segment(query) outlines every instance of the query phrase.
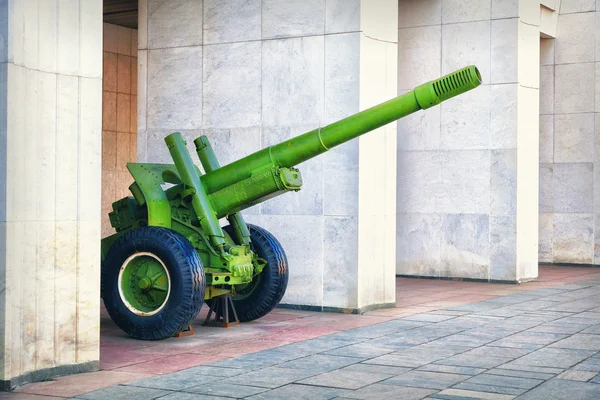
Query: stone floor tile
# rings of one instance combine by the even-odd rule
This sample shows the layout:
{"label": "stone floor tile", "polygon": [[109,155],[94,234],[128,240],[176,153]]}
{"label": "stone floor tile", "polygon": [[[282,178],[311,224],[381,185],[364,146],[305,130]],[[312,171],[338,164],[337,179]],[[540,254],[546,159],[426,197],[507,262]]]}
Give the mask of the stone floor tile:
{"label": "stone floor tile", "polygon": [[570,349],[590,350],[599,351],[600,349],[600,335],[592,334],[575,334],[571,336],[554,343],[550,347]]}
{"label": "stone floor tile", "polygon": [[543,382],[543,380],[537,379],[518,377],[495,375],[485,373],[473,377],[465,381],[465,383],[472,384],[495,386],[508,387],[523,389],[530,389],[538,385]]}
{"label": "stone floor tile", "polygon": [[9,392],[0,392],[0,400],[64,400],[64,397],[45,396],[41,395],[23,393]]}
{"label": "stone floor tile", "polygon": [[274,388],[288,384],[317,374],[319,373],[309,370],[303,370],[272,367],[258,370],[219,381],[225,384],[228,383],[243,383],[244,385],[268,388]]}
{"label": "stone floor tile", "polygon": [[419,400],[436,392],[436,390],[427,389],[380,384],[376,383],[343,395],[345,398],[369,400],[393,399],[412,400]]}
{"label": "stone floor tile", "polygon": [[186,392],[217,396],[239,398],[243,398],[267,391],[269,389],[256,387],[241,385],[230,383],[226,384],[220,383],[213,383],[211,384],[206,384],[186,389],[185,390]]}
{"label": "stone floor tile", "polygon": [[483,392],[451,388],[442,391],[436,394],[432,395],[433,398],[444,398],[442,396],[453,396],[453,399],[459,400],[466,399],[496,400],[511,400],[516,397],[513,395],[508,395],[495,393]]}
{"label": "stone floor tile", "polygon": [[486,357],[498,357],[515,359],[523,356],[530,353],[532,350],[528,349],[518,348],[511,348],[488,346],[482,346],[468,351],[462,354],[467,355]]}
{"label": "stone floor tile", "polygon": [[484,368],[489,369],[508,362],[512,360],[510,358],[496,357],[488,357],[472,356],[460,354],[455,356],[449,357],[442,360],[436,361],[435,364],[439,364],[448,365],[470,367],[480,368]]}
{"label": "stone floor tile", "polygon": [[436,364],[428,364],[418,368],[417,371],[439,372],[456,374],[473,376],[481,373],[486,371],[486,369],[482,368],[465,367],[457,366],[446,365]]}
{"label": "stone floor tile", "polygon": [[515,364],[541,366],[559,368],[568,368],[595,354],[593,351],[552,348],[544,348],[535,351],[514,361]]}
{"label": "stone floor tile", "polygon": [[313,355],[277,365],[281,368],[300,369],[308,369],[317,373],[321,373],[326,372],[360,362],[362,358],[336,356],[330,355],[323,355],[319,354],[317,355]]}
{"label": "stone floor tile", "polygon": [[405,367],[399,367],[382,365],[368,364],[362,363],[358,363],[343,368],[340,370],[346,370],[351,371],[362,372],[391,375],[393,376],[402,374],[411,370],[411,368]]}
{"label": "stone floor tile", "polygon": [[403,318],[400,320],[395,320],[383,322],[381,323],[344,331],[350,336],[358,338],[377,338],[383,336],[424,326],[428,322],[418,321],[413,321]]}
{"label": "stone floor tile", "polygon": [[550,367],[531,365],[525,365],[517,364],[513,361],[504,364],[499,366],[498,368],[507,370],[518,371],[536,372],[556,375],[562,373],[565,368],[560,368]]}
{"label": "stone floor tile", "polygon": [[202,365],[185,370],[191,374],[200,375],[205,375],[221,377],[229,377],[241,374],[247,372],[243,369],[229,368],[225,368]]}
{"label": "stone floor tile", "polygon": [[306,400],[323,400],[346,396],[351,392],[344,389],[320,387],[314,386],[291,384],[246,398],[253,400],[279,400],[283,399]]}
{"label": "stone floor tile", "polygon": [[231,400],[231,398],[227,397],[215,396],[192,393],[176,392],[160,398],[160,400]]}
{"label": "stone floor tile", "polygon": [[587,359],[576,365],[571,368],[573,370],[577,370],[595,372],[599,372],[600,374],[600,357],[591,357]]}
{"label": "stone floor tile", "polygon": [[77,396],[78,399],[97,400],[129,400],[135,398],[153,400],[173,392],[168,391],[148,388],[129,386],[113,386]]}
{"label": "stone floor tile", "polygon": [[546,400],[550,399],[555,400],[596,400],[600,398],[600,385],[590,383],[557,379],[552,379],[531,390],[518,398],[521,400]]}
{"label": "stone floor tile", "polygon": [[392,377],[392,375],[362,372],[341,369],[318,375],[299,381],[298,383],[307,385],[331,387],[345,389],[357,389]]}
{"label": "stone floor tile", "polygon": [[579,370],[569,370],[560,374],[555,378],[559,379],[563,379],[586,382],[598,375],[598,372],[583,371]]}
{"label": "stone floor tile", "polygon": [[402,318],[404,320],[409,321],[432,322],[438,322],[456,318],[456,316],[431,313],[424,313],[420,314],[417,314]]}
{"label": "stone floor tile", "polygon": [[530,371],[511,370],[507,369],[498,368],[494,368],[487,371],[486,373],[489,374],[505,376],[536,379],[543,380],[547,380],[553,378],[558,374],[553,373],[549,373]]}
{"label": "stone floor tile", "polygon": [[[534,332],[556,333],[561,334],[573,334],[582,331],[585,327],[578,325],[564,326],[566,325],[553,325],[551,323],[547,324],[542,324],[528,330],[529,332]],[[593,333],[595,332],[590,332]]]}
{"label": "stone floor tile", "polygon": [[411,371],[406,373],[386,380],[380,383],[399,386],[418,387],[430,389],[436,389],[440,390],[454,385],[459,382],[469,379],[470,376],[455,374],[421,371]]}
{"label": "stone floor tile", "polygon": [[156,376],[128,383],[125,385],[158,389],[171,390],[181,390],[222,379],[222,377],[196,374],[187,370],[182,370],[174,373]]}
{"label": "stone floor tile", "polygon": [[547,345],[565,338],[568,336],[565,334],[538,332],[525,331],[504,338],[505,341],[533,344]]}
{"label": "stone floor tile", "polygon": [[366,359],[376,357],[394,352],[400,350],[398,347],[393,347],[382,345],[375,345],[369,342],[360,343],[327,351],[321,354],[343,356],[353,355],[351,356]]}
{"label": "stone floor tile", "polygon": [[580,333],[589,334],[600,334],[600,324],[596,324],[596,325],[591,326],[581,331]]}
{"label": "stone floor tile", "polygon": [[508,348],[525,349],[531,352],[540,349],[544,347],[544,345],[521,342],[514,342],[507,339],[502,339],[488,343],[488,346],[504,348]]}
{"label": "stone floor tile", "polygon": [[454,386],[454,388],[468,390],[494,393],[512,395],[517,396],[527,391],[527,389],[513,388],[514,387],[496,386],[463,382]]}

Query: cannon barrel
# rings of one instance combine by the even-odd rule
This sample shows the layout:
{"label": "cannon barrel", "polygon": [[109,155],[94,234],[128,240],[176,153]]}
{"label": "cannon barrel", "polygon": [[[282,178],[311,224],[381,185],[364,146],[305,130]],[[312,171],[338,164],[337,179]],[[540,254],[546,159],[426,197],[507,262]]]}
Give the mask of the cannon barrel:
{"label": "cannon barrel", "polygon": [[481,76],[476,66],[468,66],[436,80],[431,81],[419,86],[410,92],[326,126],[303,134],[281,143],[259,151],[208,173],[202,177],[202,182],[208,194],[213,193],[237,182],[251,177],[255,172],[274,167],[292,167],[318,155],[334,147],[422,109],[426,109],[479,86],[481,82]]}

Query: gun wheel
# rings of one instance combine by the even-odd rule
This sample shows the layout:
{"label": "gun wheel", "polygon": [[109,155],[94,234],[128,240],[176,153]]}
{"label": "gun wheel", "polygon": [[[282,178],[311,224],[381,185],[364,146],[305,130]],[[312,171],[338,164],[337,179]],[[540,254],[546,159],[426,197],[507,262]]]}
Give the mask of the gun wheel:
{"label": "gun wheel", "polygon": [[[235,286],[236,294],[232,298],[238,317],[241,322],[251,321],[262,317],[272,311],[280,302],[287,287],[289,272],[287,258],[282,246],[270,232],[258,226],[247,224],[251,237],[251,248],[257,255],[267,261],[261,273],[254,278],[249,284]],[[229,225],[223,229],[231,235],[233,231]]]}
{"label": "gun wheel", "polygon": [[125,332],[136,339],[151,340],[158,340],[172,337],[187,327],[199,312],[204,300],[205,280],[201,261],[197,252],[186,238],[169,229],[157,227],[143,227],[128,232],[118,239],[110,249],[102,265],[102,278],[104,290],[104,301],[107,311],[115,323]]}

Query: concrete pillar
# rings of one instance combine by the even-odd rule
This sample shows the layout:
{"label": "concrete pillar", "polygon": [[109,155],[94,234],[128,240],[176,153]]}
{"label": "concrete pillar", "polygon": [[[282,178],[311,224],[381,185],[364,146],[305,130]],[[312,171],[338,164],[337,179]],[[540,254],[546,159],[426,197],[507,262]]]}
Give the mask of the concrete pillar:
{"label": "concrete pillar", "polygon": [[[139,51],[140,74],[138,99],[139,109],[138,159],[150,162],[172,162],[162,139],[172,131],[180,131],[190,140],[205,133],[211,140],[222,164],[304,132],[337,120],[395,96],[396,64],[397,4],[396,0],[313,0],[300,2],[273,0],[252,0],[242,3],[230,0],[182,1],[176,7],[168,1],[140,0]],[[395,225],[395,126],[389,126],[299,165],[305,181],[302,192],[284,195],[243,212],[249,222],[264,226],[276,235],[286,250],[290,265],[290,278],[287,292],[282,302],[286,306],[323,310],[348,310],[356,312],[369,308],[394,305],[395,299],[394,271]]]}
{"label": "concrete pillar", "polygon": [[537,161],[539,90],[539,45],[540,1],[449,1],[433,0],[423,1],[399,0],[398,90],[404,92],[423,82],[470,64],[478,65],[484,81],[479,88],[426,112],[398,121],[398,197],[397,273],[403,275],[453,277],[512,282],[537,277]]}
{"label": "concrete pillar", "polygon": [[0,388],[7,389],[28,382],[46,379],[53,376],[97,369],[99,357],[99,276],[102,64],[102,0],[52,2],[40,0],[0,0],[0,132]]}

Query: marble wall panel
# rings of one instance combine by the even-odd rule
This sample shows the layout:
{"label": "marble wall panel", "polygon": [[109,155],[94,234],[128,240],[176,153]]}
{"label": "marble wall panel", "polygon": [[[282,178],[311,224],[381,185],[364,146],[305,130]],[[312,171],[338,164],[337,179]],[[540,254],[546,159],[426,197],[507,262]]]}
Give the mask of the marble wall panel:
{"label": "marble wall panel", "polygon": [[477,0],[470,2],[462,0],[442,0],[442,23],[445,24],[466,22],[486,20],[490,20],[491,16],[491,10],[492,2],[485,0]]}
{"label": "marble wall panel", "polygon": [[553,262],[558,263],[564,262],[570,263],[592,264],[594,255],[594,231],[593,227],[594,219],[593,215],[589,214],[569,214],[555,213],[553,216],[554,225],[553,238]]}
{"label": "marble wall panel", "polygon": [[539,262],[553,262],[553,213],[539,213],[539,245],[538,249],[539,258]]}
{"label": "marble wall panel", "polygon": [[398,29],[398,90],[412,90],[417,86],[432,79],[436,79],[440,77],[441,49],[441,35],[442,27],[439,25],[432,26]]}
{"label": "marble wall panel", "polygon": [[540,40],[540,65],[554,65],[555,49],[555,40],[550,38],[546,39],[542,38]]}
{"label": "marble wall panel", "polygon": [[555,115],[554,127],[555,131],[554,144],[554,161],[558,163],[579,162],[593,162],[594,158],[594,147],[589,145],[594,142],[594,114],[588,113],[586,114],[563,114]]}
{"label": "marble wall panel", "polygon": [[451,214],[443,216],[441,231],[441,276],[457,276],[478,279],[489,279],[489,273],[490,261],[489,214]]}
{"label": "marble wall panel", "polygon": [[490,210],[491,214],[503,214],[516,215],[517,185],[517,149],[510,149],[508,150],[492,150],[490,153],[490,200],[491,198]]}
{"label": "marble wall panel", "polygon": [[397,141],[398,151],[429,150],[435,150],[440,148],[441,132],[441,107],[432,107],[432,108],[412,114],[397,121]]}
{"label": "marble wall panel", "polygon": [[[600,164],[596,163],[597,164],[594,164],[593,182],[594,200],[593,199],[594,205],[594,213],[600,213]],[[600,226],[596,226],[597,229],[600,229]]]}
{"label": "marble wall panel", "polygon": [[554,115],[540,115],[540,146],[539,157],[540,163],[552,163],[554,160]]}
{"label": "marble wall panel", "polygon": [[321,156],[323,164],[324,173],[323,192],[323,214],[330,216],[354,216],[358,215],[358,194],[359,185],[358,172],[359,168],[358,157],[359,150],[358,141],[352,141],[332,150]]}
{"label": "marble wall panel", "polygon": [[[8,1],[3,1],[0,5],[0,63],[4,63],[8,62],[8,43],[9,39],[8,34]],[[56,34],[56,31],[53,33]]]}
{"label": "marble wall panel", "polygon": [[554,73],[555,69],[554,65],[550,65],[546,66],[540,66],[540,114],[553,114],[554,112],[555,99],[554,94]]}
{"label": "marble wall panel", "polygon": [[197,46],[202,44],[202,20],[203,2],[196,0],[173,1],[167,0],[148,0],[148,48],[152,49],[163,48],[191,46]]}
{"label": "marble wall panel", "polygon": [[430,276],[437,276],[441,261],[441,228],[442,216],[438,214],[433,214],[419,213],[409,214],[397,213],[397,233],[396,237],[397,269],[395,273],[405,275]]}
{"label": "marble wall panel", "polygon": [[512,149],[517,147],[517,108],[518,88],[517,84],[506,84],[502,85],[490,85],[490,92],[491,109],[490,118],[490,148],[495,149]]}
{"label": "marble wall panel", "polygon": [[518,16],[518,4],[519,0],[493,0],[491,7],[491,13],[492,19],[510,18]]}
{"label": "marble wall panel", "polygon": [[360,30],[360,0],[326,0],[325,25],[325,34],[337,33],[356,32]]}
{"label": "marble wall panel", "polygon": [[323,302],[323,276],[324,224],[322,216],[290,215],[263,215],[261,216],[249,216],[248,221],[257,223],[269,231],[278,239],[287,255],[289,267],[289,280],[287,290],[281,303],[290,304],[322,306]]}
{"label": "marble wall panel", "polygon": [[518,80],[518,24],[519,20],[516,17],[511,19],[493,20],[491,23],[491,83],[516,83]]}
{"label": "marble wall panel", "polygon": [[491,21],[484,21],[444,25],[442,27],[442,74],[447,74],[468,65],[475,65],[479,68],[482,78],[482,83],[489,84],[491,75],[490,68],[491,44],[490,46]]}
{"label": "marble wall panel", "polygon": [[433,213],[437,211],[436,198],[440,182],[441,173],[439,163],[439,153],[432,151],[424,151],[420,152],[399,152],[397,158],[397,213]]}
{"label": "marble wall panel", "polygon": [[442,21],[441,15],[442,5],[442,0],[400,0],[398,4],[398,13],[399,17],[398,22],[398,27],[402,28],[422,26],[433,25],[439,25]]}
{"label": "marble wall panel", "polygon": [[574,113],[593,112],[595,108],[592,100],[594,97],[594,85],[590,83],[590,77],[594,76],[595,67],[594,63],[579,63],[575,64],[555,65],[555,113]]}
{"label": "marble wall panel", "polygon": [[550,163],[551,164],[540,164],[539,175],[539,213],[550,213],[554,211],[553,190],[553,179],[554,165]]}
{"label": "marble wall panel", "polygon": [[441,179],[437,189],[435,203],[437,212],[448,213],[455,213],[488,214],[490,210],[490,165],[489,161],[490,155],[489,150],[480,150],[478,151],[455,151],[443,152],[439,153],[440,161]]}
{"label": "marble wall panel", "polygon": [[595,45],[594,40],[590,40],[590,32],[595,32],[595,17],[594,13],[563,14],[561,5],[561,14],[559,18],[558,32],[555,41],[555,63],[560,64],[589,62],[594,61],[594,57]]}
{"label": "marble wall panel", "polygon": [[334,217],[324,216],[323,221],[323,237],[327,238],[323,248],[323,304],[331,307],[350,308],[358,308],[358,282],[356,278],[358,273],[358,217]]}
{"label": "marble wall panel", "polygon": [[[57,40],[58,47],[57,54],[57,72],[62,74],[75,76],[79,74],[80,70],[80,53],[79,32],[80,28],[79,9],[79,1],[75,0],[64,0],[60,5],[57,14],[58,33]],[[10,50],[10,42],[9,44],[9,52]],[[37,25],[37,18],[35,22]]]}
{"label": "marble wall panel", "polygon": [[594,217],[594,238],[595,236],[594,243],[594,264],[598,265],[599,263],[600,265],[600,228],[599,230],[600,224],[600,214],[595,214]]}
{"label": "marble wall panel", "polygon": [[203,62],[203,89],[202,104],[203,116],[202,120],[205,128],[230,128],[260,125],[261,117],[261,42],[249,42],[208,46],[204,47]]}
{"label": "marble wall panel", "polygon": [[346,34],[331,35],[325,37],[325,72],[324,83],[325,87],[324,92],[324,119],[323,124],[328,124],[358,112],[359,108],[360,41],[360,33],[350,33]]}
{"label": "marble wall panel", "polygon": [[324,36],[317,36],[278,40],[262,41],[262,121],[264,126],[283,126],[297,124],[319,124],[323,119],[324,86]]}
{"label": "marble wall panel", "polygon": [[600,114],[596,113],[598,114],[595,114],[595,162],[599,162],[600,160]]}
{"label": "marble wall panel", "polygon": [[562,0],[560,4],[560,13],[561,15],[565,14],[585,12],[592,11],[596,10],[596,0]]}
{"label": "marble wall panel", "polygon": [[569,164],[554,164],[552,184],[553,188],[553,211],[556,213],[591,213],[593,209],[593,163],[571,163]]}
{"label": "marble wall panel", "polygon": [[[199,133],[207,136],[221,165],[226,165],[244,157],[261,149],[261,131],[260,127],[246,127],[248,128],[222,129],[206,129]],[[194,160],[196,160],[194,151]]]}
{"label": "marble wall panel", "polygon": [[257,40],[261,38],[261,0],[247,0],[243,2],[236,0],[204,0],[203,29],[203,40],[205,45],[209,44]]}
{"label": "marble wall panel", "polygon": [[[147,124],[147,129],[193,129],[202,127],[202,47],[183,47],[155,50],[150,50],[148,55]],[[195,65],[195,68],[190,68],[190,65]]]}
{"label": "marble wall panel", "polygon": [[300,2],[292,0],[262,0],[262,39],[296,36],[321,35],[325,34],[325,0],[307,0]]}
{"label": "marble wall panel", "polygon": [[490,279],[495,280],[514,281],[517,279],[516,256],[517,249],[516,232],[516,215],[490,215],[489,219],[490,249]]}
{"label": "marble wall panel", "polygon": [[441,109],[441,149],[458,150],[488,149],[490,145],[490,118],[491,96],[490,86],[480,86],[478,90],[474,90],[449,100],[440,105]]}

